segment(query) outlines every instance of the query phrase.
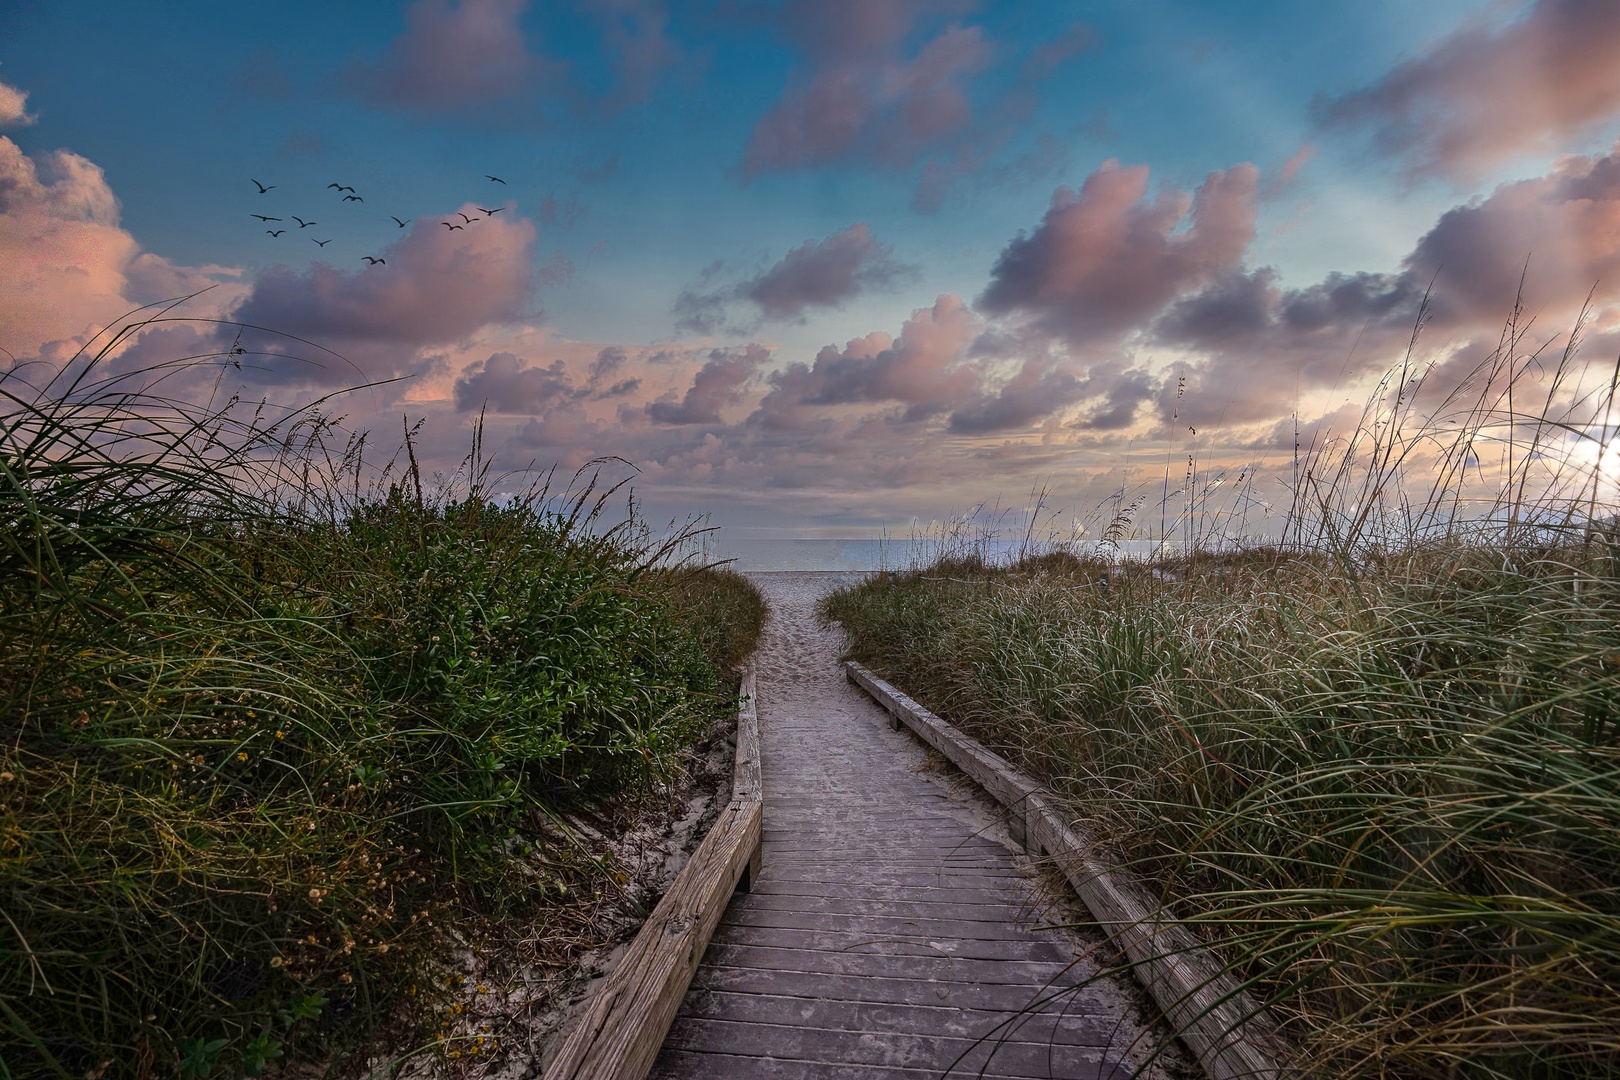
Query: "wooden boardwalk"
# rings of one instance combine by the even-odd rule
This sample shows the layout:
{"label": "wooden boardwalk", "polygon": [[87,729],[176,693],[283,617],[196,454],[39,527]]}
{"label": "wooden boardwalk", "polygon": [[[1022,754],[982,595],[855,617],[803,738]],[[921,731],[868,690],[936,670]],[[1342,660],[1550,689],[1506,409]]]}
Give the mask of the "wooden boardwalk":
{"label": "wooden boardwalk", "polygon": [[1068,934],[1032,929],[1045,921],[1033,877],[1009,847],[990,838],[985,811],[964,799],[960,779],[941,774],[910,735],[892,729],[886,714],[845,680],[836,658],[837,638],[817,629],[809,611],[815,584],[801,575],[761,576],[776,613],[757,662],[764,779],[764,870],[751,892],[733,898],[650,1075],[663,1078],[792,1077],[1129,1077],[1144,1048],[1111,981],[1038,1003],[1091,974]]}

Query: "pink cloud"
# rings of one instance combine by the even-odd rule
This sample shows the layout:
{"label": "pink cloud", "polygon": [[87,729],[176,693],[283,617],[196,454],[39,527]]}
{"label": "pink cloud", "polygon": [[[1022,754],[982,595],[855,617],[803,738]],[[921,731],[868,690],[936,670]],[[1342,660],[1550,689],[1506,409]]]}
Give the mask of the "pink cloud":
{"label": "pink cloud", "polygon": [[[529,220],[504,216],[477,219],[476,226],[457,232],[441,229],[437,220],[420,218],[400,240],[376,253],[386,264],[344,270],[319,262],[303,272],[280,266],[263,272],[254,283],[253,291],[233,313],[241,322],[267,327],[344,351],[364,345],[376,354],[364,373],[369,379],[395,373],[412,365],[417,348],[452,343],[492,323],[511,322],[526,316],[533,275],[530,251],[537,232]],[[355,373],[332,371],[325,378],[352,379]]]}
{"label": "pink cloud", "polygon": [[552,63],[529,49],[520,23],[529,0],[417,0],[406,10],[406,28],[377,62],[356,62],[347,73],[347,83],[371,104],[424,112],[453,112],[522,98],[541,85],[554,69]]}
{"label": "pink cloud", "polygon": [[1124,168],[1110,160],[1087,178],[1079,192],[1059,187],[1038,230],[1011,242],[999,256],[980,304],[990,313],[1032,315],[1040,326],[1074,343],[1107,340],[1140,327],[1169,302],[1237,267],[1254,234],[1258,170],[1247,164],[1210,174],[1193,197],[1169,188],[1149,200],[1147,166]]}
{"label": "pink cloud", "polygon": [[863,287],[887,285],[910,269],[892,260],[892,248],[877,243],[867,223],[857,223],[821,241],[807,241],[745,287],[742,294],[757,303],[768,318],[792,318],[801,315],[807,307],[835,307],[859,294]]}
{"label": "pink cloud", "polygon": [[1450,319],[1501,318],[1512,304],[1522,272],[1527,269],[1525,300],[1531,310],[1568,313],[1597,285],[1599,302],[1620,300],[1620,147],[1619,143],[1605,156],[1563,158],[1544,176],[1500,186],[1484,201],[1460,205],[1444,214],[1407,259],[1408,272],[1421,279],[1439,273],[1441,311]]}
{"label": "pink cloud", "polygon": [[808,240],[767,269],[747,280],[711,289],[710,284],[724,269],[719,263],[707,269],[701,281],[684,289],[674,304],[678,327],[701,333],[715,333],[733,322],[727,305],[738,300],[753,303],[765,319],[786,320],[801,318],[809,308],[836,308],[867,290],[886,288],[915,274],[915,268],[894,260],[891,246],[879,244],[866,223],[857,223],[822,240]]}
{"label": "pink cloud", "polygon": [[807,167],[860,157],[903,168],[968,125],[972,111],[963,86],[968,78],[987,67],[995,51],[977,27],[947,26],[908,57],[904,41],[923,13],[922,5],[904,0],[835,0],[799,0],[786,11],[783,24],[791,38],[809,55],[809,69],[795,76],[778,104],[757,122],[742,162],[745,175]]}
{"label": "pink cloud", "polygon": [[581,0],[580,7],[593,16],[600,33],[600,44],[614,70],[610,83],[598,93],[581,90],[569,61],[548,55],[529,41],[522,24],[530,0],[416,0],[406,11],[406,27],[378,60],[353,63],[343,75],[346,86],[372,105],[429,114],[457,114],[484,124],[539,122],[549,105],[564,101],[581,110],[592,104],[611,113],[646,101],[664,74],[683,59],[684,53],[668,32],[669,14],[666,0]]}
{"label": "pink cloud", "polygon": [[689,388],[679,399],[673,391],[646,406],[646,415],[656,423],[676,425],[700,424],[713,425],[722,423],[721,410],[741,400],[744,386],[770,357],[769,349],[757,344],[751,344],[742,349],[716,349],[711,352],[709,360],[697,374]]}
{"label": "pink cloud", "polygon": [[185,268],[141,249],[138,241],[120,225],[120,205],[98,165],[65,149],[31,159],[10,139],[0,137],[0,347],[19,358],[38,355],[53,343],[64,343],[69,354],[89,334],[140,305],[197,292],[231,272],[216,268]]}
{"label": "pink cloud", "polygon": [[[1180,403],[1183,418],[1200,427],[1220,417],[1231,423],[1260,422],[1289,407],[1298,391],[1351,385],[1368,372],[1383,370],[1404,351],[1425,294],[1432,287],[1428,322],[1419,341],[1426,355],[1455,356],[1451,370],[1465,370],[1496,346],[1500,329],[1518,301],[1524,305],[1522,318],[1536,320],[1538,341],[1568,330],[1589,292],[1603,318],[1611,320],[1620,297],[1620,147],[1605,156],[1562,158],[1546,175],[1499,186],[1489,197],[1445,211],[1393,273],[1332,273],[1317,283],[1288,289],[1270,269],[1235,269],[1171,305],[1152,326],[1151,338],[1199,357],[1186,371],[1205,392]],[[1160,408],[1166,418],[1178,404],[1161,396]]]}
{"label": "pink cloud", "polygon": [[1466,181],[1487,166],[1527,151],[1559,150],[1620,112],[1620,7],[1609,0],[1539,0],[1523,18],[1496,31],[1478,21],[1469,23],[1366,88],[1335,99],[1319,101],[1313,108],[1320,123],[1328,127],[1363,127],[1371,130],[1380,149],[1406,160],[1414,173],[1439,173]]}
{"label": "pink cloud", "polygon": [[983,329],[983,322],[955,294],[943,294],[932,307],[913,312],[896,339],[880,331],[849,341],[842,350],[830,345],[820,351],[811,365],[796,363],[771,375],[772,386],[754,419],[764,425],[781,428],[803,426],[816,406],[882,403],[904,404],[906,420],[925,420],[975,397],[980,375],[968,361],[968,350]]}
{"label": "pink cloud", "polygon": [[456,407],[464,411],[486,407],[490,412],[532,414],[544,412],[557,403],[576,399],[579,395],[562,360],[555,360],[545,367],[529,366],[512,352],[498,352],[466,368],[456,380],[453,393]]}
{"label": "pink cloud", "polygon": [[35,123],[38,118],[26,112],[27,93],[0,81],[0,127],[25,126]]}
{"label": "pink cloud", "polygon": [[963,434],[981,434],[1024,429],[1057,411],[1081,399],[1085,395],[1086,385],[1070,372],[1053,366],[1047,362],[1032,359],[1024,362],[1016,373],[992,394],[969,406],[957,409],[949,417],[948,430]]}

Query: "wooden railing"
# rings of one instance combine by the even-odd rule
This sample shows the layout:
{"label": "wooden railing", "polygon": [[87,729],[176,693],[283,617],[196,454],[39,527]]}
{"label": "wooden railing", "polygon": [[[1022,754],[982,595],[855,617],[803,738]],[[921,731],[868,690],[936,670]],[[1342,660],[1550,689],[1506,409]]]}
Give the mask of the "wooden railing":
{"label": "wooden railing", "polygon": [[1260,1005],[1205,951],[1188,928],[1175,920],[1131,874],[1108,860],[1098,843],[1061,810],[1050,792],[979,742],[966,735],[858,663],[846,662],[846,676],[889,712],[897,728],[903,725],[957,766],[1006,807],[1009,832],[1033,855],[1052,858],[1106,934],[1129,957],[1132,970],[1212,1080],[1276,1080],[1284,1076],[1274,1053],[1274,1026]]}
{"label": "wooden railing", "polygon": [[557,1053],[543,1073],[544,1080],[642,1080],[650,1070],[713,933],[734,891],[750,886],[760,872],[762,813],[759,736],[752,667],[743,679],[737,731],[732,798],[611,973],[577,1011]]}

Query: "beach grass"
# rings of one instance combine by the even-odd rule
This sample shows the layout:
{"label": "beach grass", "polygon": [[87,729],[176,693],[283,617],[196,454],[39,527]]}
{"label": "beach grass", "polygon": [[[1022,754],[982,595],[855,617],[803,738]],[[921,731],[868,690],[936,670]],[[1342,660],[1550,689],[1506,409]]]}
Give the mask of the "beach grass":
{"label": "beach grass", "polygon": [[[1293,512],[1271,540],[1235,532],[1232,518],[1156,536],[1149,556],[1121,559],[1119,518],[1091,545],[1067,544],[994,566],[970,543],[902,573],[880,575],[828,598],[822,611],[847,629],[850,653],[1049,784],[1267,1006],[1281,1025],[1283,1057],[1308,1075],[1371,1077],[1609,1077],[1620,1057],[1620,545],[1607,460],[1614,381],[1604,372],[1581,389],[1573,352],[1531,371],[1506,334],[1501,353],[1421,409],[1423,370],[1407,362],[1382,383],[1356,431],[1312,448],[1294,474]],[[1500,464],[1480,491],[1483,456]]]}
{"label": "beach grass", "polygon": [[570,839],[569,816],[680,781],[693,748],[734,713],[733,665],[752,649],[764,603],[741,576],[676,559],[682,534],[655,542],[632,514],[607,523],[617,488],[592,471],[497,494],[477,442],[456,476],[424,482],[409,433],[397,459],[375,470],[320,406],[274,414],[233,401],[199,407],[161,393],[176,368],[118,372],[119,347],[154,318],[129,322],[42,387],[15,371],[0,382],[0,707],[8,723],[0,764],[0,1072],[8,1076],[255,1076],[299,1058],[353,1071],[379,1021],[392,1016],[412,1035],[411,998],[438,972],[450,937],[499,920],[529,920],[613,886],[615,869]]}

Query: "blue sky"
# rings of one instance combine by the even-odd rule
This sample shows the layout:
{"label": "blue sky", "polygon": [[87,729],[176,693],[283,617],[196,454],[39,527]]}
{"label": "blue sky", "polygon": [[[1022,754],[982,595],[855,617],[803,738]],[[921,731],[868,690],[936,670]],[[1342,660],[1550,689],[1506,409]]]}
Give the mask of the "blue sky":
{"label": "blue sky", "polygon": [[[346,404],[356,427],[406,412],[426,417],[430,452],[452,463],[480,402],[505,466],[623,454],[642,468],[641,494],[666,512],[709,512],[729,527],[863,536],[1049,484],[1077,507],[1134,476],[1133,447],[1192,454],[1222,467],[1271,467],[1282,422],[1332,423],[1400,351],[1430,276],[1441,299],[1432,345],[1444,359],[1487,344],[1514,301],[1500,286],[1531,257],[1545,326],[1557,324],[1610,264],[1608,149],[1620,132],[1620,77],[1607,74],[1620,19],[1591,0],[1300,3],[686,2],[679,0],[421,0],[399,4],[68,3],[13,3],[0,12],[0,101],[12,187],[0,187],[0,240],[16,253],[0,333],[13,356],[56,362],[119,309],[215,282],[196,311],[262,319],[344,354],[349,380],[409,376]],[[335,387],[268,338],[248,390],[295,403]],[[1606,344],[1607,294],[1600,287],[1597,347]]]}

